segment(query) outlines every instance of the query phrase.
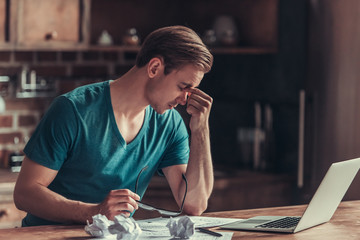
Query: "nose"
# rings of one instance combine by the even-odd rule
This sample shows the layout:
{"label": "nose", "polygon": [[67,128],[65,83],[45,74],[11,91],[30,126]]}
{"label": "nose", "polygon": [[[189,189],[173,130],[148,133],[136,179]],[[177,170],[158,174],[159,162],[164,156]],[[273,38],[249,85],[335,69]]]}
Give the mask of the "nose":
{"label": "nose", "polygon": [[188,92],[184,91],[183,91],[179,97],[177,99],[177,103],[181,105],[185,105],[187,101]]}

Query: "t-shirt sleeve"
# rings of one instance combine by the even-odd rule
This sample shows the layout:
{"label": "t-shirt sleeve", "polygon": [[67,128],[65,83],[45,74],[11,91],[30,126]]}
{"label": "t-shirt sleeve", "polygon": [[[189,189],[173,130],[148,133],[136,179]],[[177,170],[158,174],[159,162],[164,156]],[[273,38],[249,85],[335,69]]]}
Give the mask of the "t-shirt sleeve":
{"label": "t-shirt sleeve", "polygon": [[174,111],[174,130],[172,133],[171,141],[166,150],[163,158],[158,168],[159,170],[166,167],[173,165],[184,164],[188,163],[190,149],[189,146],[189,136],[184,122],[180,115],[177,111]]}
{"label": "t-shirt sleeve", "polygon": [[28,158],[50,169],[59,170],[67,157],[75,138],[77,131],[76,115],[73,104],[65,96],[60,96],[55,99],[35,130],[29,141],[24,148],[24,152]]}

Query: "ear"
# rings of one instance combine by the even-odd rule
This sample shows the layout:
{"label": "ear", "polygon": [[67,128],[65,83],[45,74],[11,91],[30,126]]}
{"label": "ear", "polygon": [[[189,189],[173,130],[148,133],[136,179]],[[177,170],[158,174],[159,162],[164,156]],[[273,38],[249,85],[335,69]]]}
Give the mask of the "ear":
{"label": "ear", "polygon": [[147,67],[147,72],[149,77],[152,78],[164,71],[164,67],[163,60],[162,58],[155,57],[150,60]]}

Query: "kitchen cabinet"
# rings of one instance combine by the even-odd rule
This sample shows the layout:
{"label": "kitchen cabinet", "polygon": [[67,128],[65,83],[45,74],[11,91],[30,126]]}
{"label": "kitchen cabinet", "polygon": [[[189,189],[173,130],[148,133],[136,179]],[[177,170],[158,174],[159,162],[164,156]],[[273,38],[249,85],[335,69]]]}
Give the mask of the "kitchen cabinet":
{"label": "kitchen cabinet", "polygon": [[217,0],[209,1],[200,0],[192,1],[168,1],[164,0],[146,1],[137,0],[133,1],[99,0],[0,0],[4,3],[9,19],[6,27],[9,32],[3,37],[8,38],[10,45],[19,50],[28,49],[34,50],[39,49],[59,49],[63,48],[75,50],[80,48],[87,49],[91,45],[90,50],[96,45],[101,34],[105,29],[113,38],[115,44],[111,47],[115,51],[124,51],[122,38],[130,28],[136,28],[142,41],[152,30],[160,27],[179,24],[191,27],[203,37],[206,31],[212,29],[217,18],[223,16],[228,16],[233,18],[239,33],[236,44],[229,46],[219,46],[213,47],[212,51],[217,54],[263,54],[276,53],[278,42],[277,20],[278,16],[278,0],[245,0],[239,1],[229,0],[221,1]]}
{"label": "kitchen cabinet", "polygon": [[33,49],[46,48],[72,47],[87,43],[88,32],[88,15],[91,1],[87,0],[11,0],[9,2],[10,19],[9,24],[10,24],[9,41],[16,49],[27,47]]}
{"label": "kitchen cabinet", "polygon": [[219,44],[211,50],[217,54],[261,54],[276,53],[278,31],[277,33],[278,0],[243,0],[239,1],[231,0],[227,0],[221,1],[217,0],[207,1],[203,0],[187,1],[179,0],[169,1],[165,0],[143,1],[139,0],[129,1],[125,1],[109,0],[105,1],[97,0],[92,0],[91,5],[91,22],[90,45],[96,45],[100,35],[105,30],[112,36],[115,47],[123,44],[122,39],[128,30],[135,27],[141,40],[143,40],[149,33],[158,28],[171,25],[183,25],[188,26],[195,30],[200,36],[204,37],[206,31],[213,29],[216,19],[222,16],[227,16],[232,18],[238,30],[238,38],[235,44],[231,46],[221,46]]}

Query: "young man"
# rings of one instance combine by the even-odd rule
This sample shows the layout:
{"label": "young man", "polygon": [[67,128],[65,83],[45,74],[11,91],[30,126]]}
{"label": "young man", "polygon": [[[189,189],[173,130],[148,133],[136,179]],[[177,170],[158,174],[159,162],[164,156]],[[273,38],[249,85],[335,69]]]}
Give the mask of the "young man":
{"label": "young man", "polygon": [[[165,175],[177,203],[181,205],[185,192],[185,184],[181,174],[187,176],[188,188],[184,208],[185,213],[191,215],[200,215],[207,207],[207,202],[213,188],[213,174],[210,147],[208,120],[212,103],[212,98],[197,88],[206,72],[210,71],[212,65],[213,57],[194,31],[182,26],[173,26],[159,29],[150,34],[145,40],[137,57],[136,65],[123,76],[115,80],[83,86],[56,98],[37,128],[24,150],[26,155],[15,187],[14,198],[16,206],[28,213],[23,222],[23,226],[66,223],[85,223],[95,215],[100,213],[111,219],[120,213],[128,216],[138,208],[137,202],[143,195],[154,173],[159,170]],[[179,113],[174,109],[178,104],[187,105],[186,111],[191,115],[189,126],[191,132],[190,147],[186,127]],[[139,180],[137,193],[134,192],[137,179]]]}

